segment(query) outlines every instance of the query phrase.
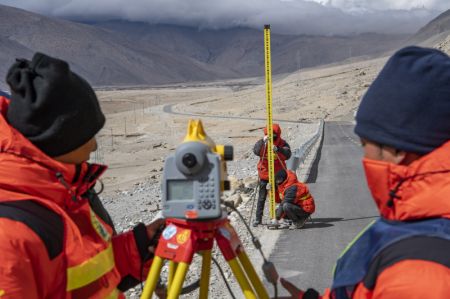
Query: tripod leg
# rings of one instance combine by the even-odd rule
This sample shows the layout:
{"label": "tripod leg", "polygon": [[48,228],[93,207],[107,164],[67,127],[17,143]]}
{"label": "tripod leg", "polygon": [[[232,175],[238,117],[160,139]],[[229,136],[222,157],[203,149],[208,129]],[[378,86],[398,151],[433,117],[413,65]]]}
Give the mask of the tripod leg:
{"label": "tripod leg", "polygon": [[168,278],[168,282],[167,289],[170,289],[171,285],[173,281],[174,275],[176,271],[178,264],[173,261],[169,261],[169,267]]}
{"label": "tripod leg", "polygon": [[256,299],[256,297],[242,268],[236,258],[234,258],[228,261],[228,262],[233,273],[241,288],[246,299]]}
{"label": "tripod leg", "polygon": [[211,250],[204,250],[202,254],[202,268],[200,284],[200,290],[199,297],[200,299],[204,299],[208,298],[208,291],[210,275],[211,263]]}
{"label": "tripod leg", "polygon": [[182,262],[178,264],[170,289],[168,290],[168,294],[167,299],[177,299],[180,295],[183,283],[190,264]]}
{"label": "tripod leg", "polygon": [[269,296],[266,289],[262,283],[253,266],[245,251],[241,251],[238,255],[238,258],[242,266],[258,296],[258,298],[265,299],[269,299]]}
{"label": "tripod leg", "polygon": [[142,291],[141,299],[151,299],[152,296],[157,284],[160,274],[161,269],[163,265],[163,261],[164,261],[161,257],[155,256],[151,266],[151,268],[148,274],[144,288],[143,293]]}

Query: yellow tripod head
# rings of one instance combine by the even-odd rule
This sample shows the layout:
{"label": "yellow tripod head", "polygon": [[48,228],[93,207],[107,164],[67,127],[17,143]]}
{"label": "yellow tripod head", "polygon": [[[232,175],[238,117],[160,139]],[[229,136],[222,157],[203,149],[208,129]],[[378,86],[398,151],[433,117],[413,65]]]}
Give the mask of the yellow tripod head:
{"label": "yellow tripod head", "polygon": [[220,156],[221,160],[221,191],[229,190],[229,181],[226,180],[228,176],[226,164],[226,161],[233,161],[233,147],[228,145],[218,145],[209,137],[205,131],[201,120],[197,120],[191,119],[188,124],[187,133],[182,143],[191,142],[200,142],[208,146],[212,152]]}

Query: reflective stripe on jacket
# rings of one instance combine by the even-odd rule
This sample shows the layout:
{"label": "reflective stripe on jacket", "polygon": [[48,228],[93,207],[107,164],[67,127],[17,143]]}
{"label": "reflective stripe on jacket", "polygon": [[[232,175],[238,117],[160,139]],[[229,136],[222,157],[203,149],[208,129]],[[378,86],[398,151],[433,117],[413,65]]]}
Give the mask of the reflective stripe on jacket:
{"label": "reflective stripe on jacket", "polygon": [[352,298],[355,287],[358,283],[362,283],[367,290],[373,290],[378,276],[384,269],[401,261],[413,259],[434,262],[450,268],[450,219],[441,218],[428,220],[409,222],[408,223],[381,219],[375,222],[358,237],[337,262],[331,294],[334,299],[347,299]]}

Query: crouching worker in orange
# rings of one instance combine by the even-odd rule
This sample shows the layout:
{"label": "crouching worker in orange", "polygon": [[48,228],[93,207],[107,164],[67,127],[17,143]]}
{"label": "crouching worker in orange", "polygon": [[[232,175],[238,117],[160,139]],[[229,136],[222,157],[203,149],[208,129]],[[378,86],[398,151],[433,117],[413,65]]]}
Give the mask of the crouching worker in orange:
{"label": "crouching worker in orange", "polygon": [[378,220],[362,231],[340,257],[336,265],[331,289],[322,297],[313,289],[303,292],[285,280],[280,281],[295,299],[331,298],[336,299],[436,299],[449,298],[450,288],[450,57],[438,50],[415,47],[407,47],[397,52],[388,61],[363,98],[357,113],[355,132],[361,139],[364,150],[363,164],[368,185],[381,216]]}
{"label": "crouching worker in orange", "polygon": [[279,196],[281,201],[276,211],[276,216],[277,220],[286,219],[293,223],[291,225],[287,222],[278,223],[278,228],[284,228],[289,225],[289,229],[297,229],[302,228],[309,217],[315,210],[315,205],[314,200],[309,191],[308,186],[299,181],[295,173],[291,171],[280,170],[276,175],[275,179],[278,189]]}
{"label": "crouching worker in orange", "polygon": [[38,53],[31,60],[18,60],[10,69],[7,75],[7,82],[11,89],[11,100],[0,96],[0,297],[33,299],[44,298],[124,298],[122,292],[140,282],[151,262],[149,249],[156,231],[162,226],[162,219],[149,225],[139,224],[131,231],[117,234],[110,217],[93,188],[106,166],[87,163],[90,153],[97,148],[95,135],[104,125],[105,119],[94,91],[86,81],[70,70],[66,62]]}

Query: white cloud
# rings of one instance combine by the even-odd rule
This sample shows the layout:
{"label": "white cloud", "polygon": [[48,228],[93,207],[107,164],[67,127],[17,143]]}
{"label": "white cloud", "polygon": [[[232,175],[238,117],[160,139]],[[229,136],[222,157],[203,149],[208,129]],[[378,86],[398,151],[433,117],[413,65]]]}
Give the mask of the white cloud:
{"label": "white cloud", "polygon": [[450,0],[316,0],[312,1],[302,0],[75,0],[0,0],[0,4],[14,6],[52,16],[88,20],[122,19],[137,21],[195,26],[203,28],[224,28],[238,25],[259,28],[266,23],[270,23],[274,31],[289,33],[334,34],[356,33],[368,31],[401,33],[408,32],[414,32],[439,13],[450,8]]}
{"label": "white cloud", "polygon": [[381,11],[390,10],[407,10],[419,8],[425,8],[431,10],[438,10],[442,11],[450,8],[449,0],[310,0],[319,3],[329,6],[337,7],[347,11],[351,11],[356,9],[375,10]]}

